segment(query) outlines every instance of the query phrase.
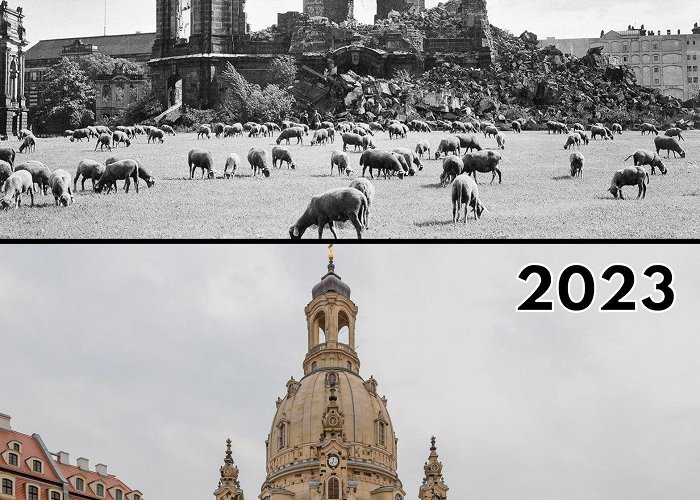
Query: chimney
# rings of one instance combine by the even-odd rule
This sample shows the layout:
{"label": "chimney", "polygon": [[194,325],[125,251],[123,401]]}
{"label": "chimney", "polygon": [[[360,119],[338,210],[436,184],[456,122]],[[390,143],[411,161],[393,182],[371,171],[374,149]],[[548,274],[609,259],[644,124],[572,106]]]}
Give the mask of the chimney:
{"label": "chimney", "polygon": [[667,29],[667,35],[671,35],[671,30],[669,29]]}
{"label": "chimney", "polygon": [[108,476],[107,467],[107,465],[103,464],[97,464],[95,467],[96,472],[102,476]]}
{"label": "chimney", "polygon": [[63,451],[59,451],[58,454],[58,461],[62,464],[66,465],[70,465],[69,457],[69,453]]}
{"label": "chimney", "polygon": [[12,430],[11,427],[10,420],[11,422],[11,416],[6,414],[0,413],[0,429],[7,430]]}
{"label": "chimney", "polygon": [[77,466],[81,469],[87,471],[89,471],[89,460],[81,457],[77,459]]}
{"label": "chimney", "polygon": [[681,30],[679,28],[677,31],[678,36],[679,35],[681,34]]}

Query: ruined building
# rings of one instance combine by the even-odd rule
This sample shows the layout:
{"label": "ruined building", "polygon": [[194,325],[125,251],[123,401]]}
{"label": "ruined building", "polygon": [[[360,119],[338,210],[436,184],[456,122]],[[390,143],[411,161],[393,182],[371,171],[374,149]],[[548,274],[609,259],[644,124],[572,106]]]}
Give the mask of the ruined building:
{"label": "ruined building", "polygon": [[389,8],[408,18],[397,21],[386,20],[370,25],[343,22],[353,18],[354,0],[304,0],[304,13],[292,12],[278,14],[278,25],[258,33],[250,33],[245,14],[245,0],[156,0],[157,30],[150,63],[154,87],[168,107],[177,108],[182,104],[200,108],[212,108],[221,102],[224,90],[221,73],[229,62],[248,80],[257,83],[265,83],[268,78],[271,60],[281,55],[292,55],[300,69],[301,85],[296,88],[295,95],[299,101],[313,107],[326,98],[325,110],[331,108],[333,96],[319,94],[319,84],[327,74],[351,72],[378,77],[391,77],[399,69],[418,75],[440,62],[445,54],[456,55],[463,66],[488,67],[494,60],[493,41],[487,15],[485,0],[451,0],[432,10],[437,22],[431,26],[422,16],[416,16],[416,11],[424,7],[424,0],[378,0],[378,15]]}
{"label": "ruined building", "polygon": [[399,12],[404,12],[414,7],[420,10],[425,10],[425,0],[377,0],[377,12],[375,16],[375,21],[387,18],[389,13],[393,10]]}

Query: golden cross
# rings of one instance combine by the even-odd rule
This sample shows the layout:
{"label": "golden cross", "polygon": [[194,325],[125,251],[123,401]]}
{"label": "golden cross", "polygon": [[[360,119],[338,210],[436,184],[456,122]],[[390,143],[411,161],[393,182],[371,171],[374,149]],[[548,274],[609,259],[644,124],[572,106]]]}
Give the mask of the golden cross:
{"label": "golden cross", "polygon": [[328,244],[328,256],[330,262],[331,260],[331,263],[334,259],[333,244],[331,243],[332,244]]}

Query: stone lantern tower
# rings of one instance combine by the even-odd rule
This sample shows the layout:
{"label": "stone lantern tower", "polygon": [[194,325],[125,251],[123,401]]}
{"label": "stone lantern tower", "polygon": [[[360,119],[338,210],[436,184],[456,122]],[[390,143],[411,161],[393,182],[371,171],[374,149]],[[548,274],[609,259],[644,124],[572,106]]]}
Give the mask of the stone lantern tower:
{"label": "stone lantern tower", "polygon": [[216,500],[244,500],[244,496],[238,480],[239,470],[235,465],[232,457],[231,440],[227,438],[227,450],[223,465],[220,469],[220,476],[219,485],[214,494]]}
{"label": "stone lantern tower", "polygon": [[438,461],[438,455],[436,451],[435,440],[434,435],[431,439],[430,455],[424,466],[424,477],[422,485],[419,488],[418,498],[421,500],[447,500],[447,494],[448,488],[444,481],[442,474],[442,463]]}

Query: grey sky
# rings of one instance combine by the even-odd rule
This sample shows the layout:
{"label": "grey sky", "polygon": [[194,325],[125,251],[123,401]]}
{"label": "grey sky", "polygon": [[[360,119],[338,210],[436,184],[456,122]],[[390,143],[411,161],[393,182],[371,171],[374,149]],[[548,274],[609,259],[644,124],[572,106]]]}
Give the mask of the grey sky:
{"label": "grey sky", "polygon": [[[697,465],[700,461],[700,373],[697,316],[700,270],[695,247],[565,246],[338,246],[336,252],[337,271],[352,288],[352,298],[358,306],[357,341],[363,378],[373,374],[387,400],[399,442],[399,472],[409,499],[416,497],[431,434],[435,434],[451,499],[626,500],[700,498]],[[3,249],[2,307],[0,412],[12,414],[15,430],[40,433],[51,449],[106,464],[128,484],[141,489],[149,500],[212,499],[227,437],[231,437],[246,498],[255,500],[265,475],[264,443],[276,408],[274,403],[292,374],[299,380],[306,344],[304,309],[311,289],[325,271],[326,246],[308,246],[117,246],[15,246]],[[517,281],[518,269],[531,262],[547,263],[556,275],[566,263],[584,262],[599,276],[607,264],[621,261],[636,268],[639,276],[647,265],[661,261],[674,268],[678,301],[670,313],[600,314],[596,309],[618,284],[599,285],[595,308],[583,313],[515,313],[515,307],[535,286]],[[653,285],[640,279],[630,298],[647,296]]]}
{"label": "grey sky", "polygon": [[[584,2],[568,2],[561,0],[535,0],[515,2],[508,0],[488,0],[489,17],[493,24],[519,35],[525,28],[541,37],[554,36],[561,38],[572,37],[594,37],[599,35],[601,29],[626,29],[629,24],[645,24],[647,28],[665,31],[670,28],[675,34],[677,28],[688,34],[694,22],[700,21],[700,14],[694,2],[685,0],[666,0],[661,10],[657,0],[621,0],[614,2],[603,0],[588,0]],[[29,41],[35,42],[41,39],[99,35],[103,34],[104,0],[10,0],[10,6],[22,5],[25,10]],[[128,33],[138,31],[155,31],[155,0],[107,0],[108,12],[108,34]],[[302,9],[302,0],[247,0],[247,10],[253,29],[258,30],[275,23],[277,12]],[[364,22],[372,22],[376,9],[376,0],[356,0],[356,17]],[[426,0],[426,6],[432,7],[438,4],[438,0]]]}

